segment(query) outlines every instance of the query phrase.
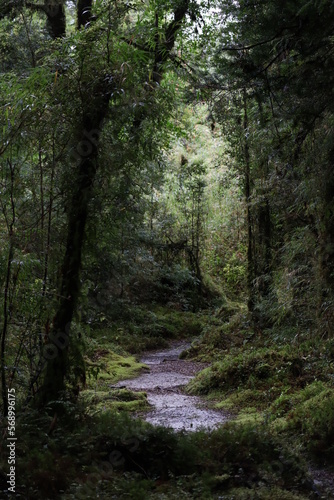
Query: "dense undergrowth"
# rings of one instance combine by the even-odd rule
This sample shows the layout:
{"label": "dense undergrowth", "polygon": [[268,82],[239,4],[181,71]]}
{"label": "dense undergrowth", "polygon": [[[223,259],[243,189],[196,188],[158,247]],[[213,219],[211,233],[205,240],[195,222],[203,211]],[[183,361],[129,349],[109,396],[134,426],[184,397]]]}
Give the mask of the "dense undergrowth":
{"label": "dense undergrowth", "polygon": [[52,433],[46,431],[50,425],[50,418],[45,414],[33,415],[29,412],[20,419],[18,436],[20,460],[17,473],[25,481],[17,487],[18,493],[25,498],[60,498],[67,499],[90,498],[132,498],[136,499],[159,498],[261,498],[293,499],[304,498],[303,494],[310,492],[311,483],[305,476],[304,464],[262,426],[229,424],[214,432],[176,433],[164,428],[154,427],[140,421],[129,418],[126,414],[108,410],[92,416],[76,407],[67,405],[66,418],[62,418]]}
{"label": "dense undergrowth", "polygon": [[296,335],[296,331],[287,329],[264,331],[256,334],[250,327],[245,314],[242,310],[223,324],[219,321],[219,313],[208,322],[201,340],[196,342],[183,356],[203,360],[214,359],[212,365],[201,372],[189,383],[188,390],[191,394],[206,395],[214,407],[227,409],[235,413],[237,422],[241,424],[264,425],[272,435],[278,436],[282,442],[287,441],[295,452],[305,454],[309,460],[315,460],[322,464],[334,463],[334,361],[332,340],[306,334]]}
{"label": "dense undergrowth", "polygon": [[[331,498],[324,493],[316,493],[307,471],[307,463],[314,460],[327,465],[333,457],[334,435],[333,345],[324,339],[321,344],[315,339],[290,338],[288,330],[276,334],[275,341],[264,331],[260,337],[251,330],[244,308],[232,303],[213,313],[209,311],[195,313],[176,311],[160,307],[153,310],[129,309],[129,320],[113,317],[113,326],[95,328],[87,345],[86,360],[89,375],[86,385],[75,402],[61,402],[57,414],[53,410],[42,412],[30,408],[21,413],[17,422],[18,498],[51,499],[118,498],[149,499],[195,498],[202,499],[274,499]],[[176,433],[171,430],[152,426],[127,415],[128,411],[145,410],[148,406],[145,393],[135,393],[127,389],[114,387],[117,381],[134,376],[146,368],[132,355],[145,349],[163,347],[171,339],[192,338],[192,347],[182,356],[207,361],[214,360],[213,364],[198,374],[188,387],[190,393],[205,395],[213,406],[228,409],[234,416],[229,423],[212,432]],[[5,490],[6,476],[1,473],[1,489]],[[6,450],[3,441],[1,459],[4,464]]]}

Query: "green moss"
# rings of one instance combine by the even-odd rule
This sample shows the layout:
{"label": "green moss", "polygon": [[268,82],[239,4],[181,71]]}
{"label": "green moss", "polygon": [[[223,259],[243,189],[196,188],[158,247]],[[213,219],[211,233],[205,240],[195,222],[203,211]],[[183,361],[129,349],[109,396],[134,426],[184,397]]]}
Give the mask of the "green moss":
{"label": "green moss", "polygon": [[130,411],[130,412],[142,410],[149,408],[146,393],[142,392],[134,392],[127,389],[115,389],[111,391],[100,391],[86,390],[81,392],[80,397],[81,401],[88,410],[88,414],[92,414],[103,411]]}
{"label": "green moss", "polygon": [[317,381],[308,385],[303,389],[298,391],[283,393],[272,403],[268,411],[268,414],[271,421],[270,426],[273,431],[282,434],[293,435],[295,441],[303,444],[312,454],[323,458],[332,459],[334,448],[334,390],[328,387],[322,382]]}
{"label": "green moss", "polygon": [[235,421],[239,424],[254,425],[259,425],[263,423],[264,422],[264,418],[262,414],[260,414],[256,408],[249,407],[239,412],[237,416]]}
{"label": "green moss", "polygon": [[257,412],[258,412],[265,408],[267,401],[266,396],[263,391],[258,390],[246,389],[239,389],[227,395],[221,392],[213,393],[209,396],[210,399],[219,400],[214,406],[219,409],[224,409],[237,412],[241,411],[243,409],[247,409],[251,407],[255,407]]}
{"label": "green moss", "polygon": [[293,407],[293,399],[291,395],[282,393],[272,404],[269,409],[269,410],[271,414],[272,418],[279,418],[287,414]]}
{"label": "green moss", "polygon": [[324,383],[319,381],[316,381],[297,391],[290,388],[284,392],[283,392],[273,401],[268,410],[271,415],[271,419],[281,418],[291,413],[297,408],[304,405],[307,401],[311,400],[325,391],[326,391],[326,387]]}
{"label": "green moss", "polygon": [[[133,307],[128,307],[126,311],[121,318],[118,318],[108,324],[96,325],[92,332],[93,341],[91,341],[92,346],[98,343],[99,347],[103,345],[110,348],[116,352],[123,355],[127,352],[130,353],[139,353],[145,350],[153,349],[167,346],[170,339],[179,339],[199,336],[202,330],[203,321],[200,315],[184,311],[176,311],[166,307],[156,307],[151,310]],[[126,320],[122,319],[123,317],[132,318]]]}
{"label": "green moss", "polygon": [[261,386],[261,381],[264,381],[263,387],[274,384],[276,380],[280,383],[289,376],[291,363],[293,358],[293,354],[289,352],[288,348],[277,350],[266,348],[260,348],[256,350],[245,350],[236,354],[229,354],[225,356],[223,361],[213,363],[212,366],[202,371],[190,382],[189,387],[190,392],[200,394],[206,394],[215,389],[226,390],[235,389],[239,387],[248,388],[255,388],[259,389]]}
{"label": "green moss", "polygon": [[334,453],[334,389],[324,389],[321,393],[314,396],[303,402],[288,414],[287,418],[291,426],[301,432],[303,440],[310,451],[317,455],[325,455],[333,459]]}
{"label": "green moss", "polygon": [[287,433],[289,429],[289,423],[285,417],[279,417],[281,418],[276,418],[274,421],[270,423],[270,428],[274,433],[279,434]]}
{"label": "green moss", "polygon": [[147,368],[145,364],[140,363],[132,356],[122,356],[108,349],[99,349],[94,352],[91,359],[86,361],[88,369],[88,373],[90,376],[88,380],[88,388],[99,388],[99,390],[106,390],[113,384],[120,380],[124,380],[132,378],[138,375],[143,369]]}

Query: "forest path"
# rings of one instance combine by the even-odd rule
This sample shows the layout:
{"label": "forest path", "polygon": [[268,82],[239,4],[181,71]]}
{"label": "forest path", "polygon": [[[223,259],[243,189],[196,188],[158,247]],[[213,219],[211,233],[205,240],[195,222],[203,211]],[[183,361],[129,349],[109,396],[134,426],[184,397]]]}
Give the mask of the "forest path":
{"label": "forest path", "polygon": [[[225,423],[234,417],[226,412],[209,409],[202,398],[184,394],[183,387],[200,371],[209,364],[189,360],[179,359],[180,353],[190,347],[190,342],[178,341],[171,344],[169,348],[163,350],[149,351],[143,354],[140,361],[149,367],[149,371],[133,379],[118,382],[117,387],[126,387],[134,391],[145,391],[152,408],[149,412],[139,414],[142,418],[152,424],[172,428],[177,431],[182,430],[195,431],[201,428],[208,430]],[[321,468],[313,464],[309,464],[309,473],[314,483],[315,490],[319,492],[319,498],[334,499],[334,468]]]}
{"label": "forest path", "polygon": [[200,428],[212,429],[232,418],[225,412],[209,409],[201,398],[185,394],[182,389],[198,372],[207,366],[207,364],[188,360],[179,359],[180,353],[189,347],[190,343],[178,341],[172,344],[168,349],[145,353],[140,361],[149,367],[149,372],[141,375],[134,379],[119,382],[117,386],[125,386],[133,391],[146,391],[148,401],[152,406],[152,410],[140,416],[153,425],[160,425],[178,430],[196,431]]}

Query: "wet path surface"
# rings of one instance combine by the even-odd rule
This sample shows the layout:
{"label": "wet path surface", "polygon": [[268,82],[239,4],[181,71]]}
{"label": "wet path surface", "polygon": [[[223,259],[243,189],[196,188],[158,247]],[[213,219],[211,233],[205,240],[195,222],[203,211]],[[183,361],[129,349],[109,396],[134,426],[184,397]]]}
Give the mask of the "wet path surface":
{"label": "wet path surface", "polygon": [[117,386],[124,386],[135,391],[146,391],[148,401],[152,406],[152,410],[142,415],[145,420],[155,425],[160,425],[178,430],[196,430],[200,428],[211,429],[231,419],[226,413],[206,408],[204,402],[201,398],[185,394],[182,389],[195,375],[199,371],[208,365],[202,363],[179,359],[180,353],[189,347],[189,343],[179,342],[174,344],[170,348],[162,351],[147,353],[139,360],[149,366],[149,372],[145,373],[134,379],[119,382]]}
{"label": "wet path surface", "polygon": [[[160,425],[178,430],[196,431],[200,428],[208,430],[216,427],[234,418],[227,413],[213,410],[205,407],[205,403],[201,398],[187,395],[183,393],[182,389],[195,375],[199,371],[204,368],[207,364],[186,360],[180,360],[179,356],[181,352],[188,348],[191,344],[178,342],[173,344],[169,349],[146,353],[140,360],[149,367],[149,372],[145,373],[134,379],[119,382],[117,386],[124,386],[135,391],[146,391],[149,402],[152,406],[152,410],[140,416],[154,425]],[[334,499],[334,468],[320,469],[313,465],[309,467],[309,472],[314,482],[315,488],[321,492],[319,498]]]}

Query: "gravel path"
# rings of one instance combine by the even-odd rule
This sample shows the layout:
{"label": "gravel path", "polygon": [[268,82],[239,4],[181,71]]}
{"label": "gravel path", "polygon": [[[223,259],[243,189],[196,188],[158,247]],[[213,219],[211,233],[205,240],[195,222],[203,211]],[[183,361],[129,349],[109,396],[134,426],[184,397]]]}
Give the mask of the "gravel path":
{"label": "gravel path", "polygon": [[334,467],[316,468],[313,464],[309,468],[309,473],[313,480],[315,491],[319,494],[319,498],[329,500],[334,500]]}
{"label": "gravel path", "polygon": [[200,428],[209,429],[216,427],[230,419],[230,416],[223,412],[207,408],[200,397],[186,395],[182,389],[195,375],[207,365],[203,363],[179,359],[180,353],[189,347],[190,343],[179,342],[173,343],[170,348],[162,351],[150,352],[144,354],[140,361],[149,367],[149,372],[145,373],[134,379],[119,382],[117,386],[124,386],[135,391],[146,391],[148,401],[152,406],[152,410],[142,415],[145,420],[155,425],[160,425],[178,430],[196,431]]}
{"label": "gravel path", "polygon": [[[148,401],[152,406],[152,410],[140,416],[154,425],[160,425],[178,430],[194,431],[202,428],[208,430],[219,426],[232,418],[228,413],[207,408],[201,398],[185,394],[183,388],[197,373],[209,364],[179,359],[180,353],[189,347],[191,343],[181,342],[175,342],[169,348],[162,351],[148,352],[142,356],[141,361],[149,367],[149,371],[134,379],[122,381],[116,384],[120,387],[126,387],[135,391],[146,391]],[[310,466],[309,473],[313,480],[315,489],[318,493],[319,498],[329,500],[334,499],[334,468],[323,469]]]}

